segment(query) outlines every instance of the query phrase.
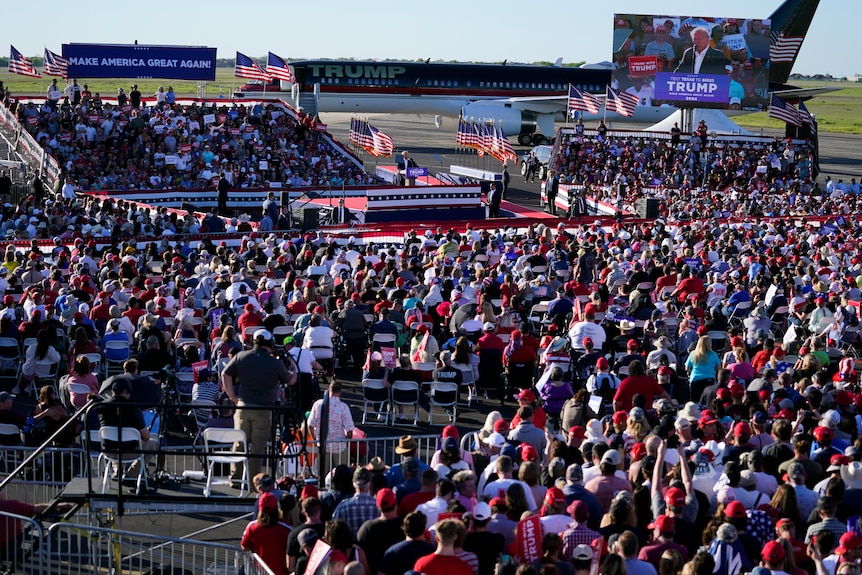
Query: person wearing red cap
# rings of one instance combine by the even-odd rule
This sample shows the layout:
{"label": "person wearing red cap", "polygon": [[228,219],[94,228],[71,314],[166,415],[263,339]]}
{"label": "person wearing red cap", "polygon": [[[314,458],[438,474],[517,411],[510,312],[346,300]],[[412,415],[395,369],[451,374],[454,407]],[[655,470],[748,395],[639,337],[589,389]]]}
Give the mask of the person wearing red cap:
{"label": "person wearing red cap", "polygon": [[244,312],[237,318],[237,327],[242,336],[244,342],[247,346],[251,344],[251,332],[255,330],[252,330],[245,331],[249,328],[257,327],[263,325],[263,318],[255,309],[251,303],[247,303],[243,308]]}
{"label": "person wearing red cap", "polygon": [[596,372],[590,375],[586,383],[586,388],[592,395],[599,395],[602,399],[606,410],[610,410],[613,403],[613,398],[620,384],[620,379],[614,374],[610,372],[610,365],[607,359],[602,356],[595,363],[595,368]]}
{"label": "person wearing red cap", "polygon": [[291,532],[290,528],[280,521],[279,501],[273,493],[265,492],[260,496],[258,503],[259,511],[256,520],[249,523],[244,532],[241,541],[242,549],[254,551],[272,571],[276,575],[288,575],[287,555],[288,539]]}
{"label": "person wearing red cap", "polygon": [[811,459],[818,464],[825,470],[831,465],[831,458],[836,455],[843,455],[843,452],[832,446],[833,438],[833,431],[829,428],[821,425],[815,427],[812,434],[818,446],[812,454]]}
{"label": "person wearing red cap", "polygon": [[699,436],[703,443],[705,443],[711,440],[719,440],[717,429],[718,419],[716,416],[714,411],[707,409],[702,412],[698,422]]}
{"label": "person wearing red cap", "polygon": [[768,542],[764,545],[760,554],[762,560],[761,565],[771,570],[773,574],[784,574],[784,562],[786,554],[784,546],[781,541],[775,540]]}
{"label": "person wearing red cap", "polygon": [[[547,422],[547,415],[544,410],[537,402],[537,398],[534,392],[530,389],[524,389],[514,396],[518,402],[519,408],[527,406],[533,408],[532,417],[532,423],[539,429],[545,429]],[[510,430],[516,429],[522,419],[517,411],[509,426]],[[505,434],[505,432],[501,431],[500,432]]]}
{"label": "person wearing red cap", "polygon": [[684,563],[688,560],[689,552],[687,548],[675,542],[676,527],[674,518],[666,515],[659,515],[648,526],[653,532],[653,544],[642,547],[638,555],[638,559],[645,561],[653,565],[658,572],[660,561],[665,550],[673,550],[680,554]]}
{"label": "person wearing red cap", "polygon": [[[858,575],[859,571],[857,564],[862,556],[862,535],[855,531],[848,531],[840,536],[839,542],[832,555],[824,557],[818,553],[814,555],[813,559],[818,568],[818,573],[834,573],[837,575]],[[856,568],[849,571],[841,567],[846,565]]]}
{"label": "person wearing red cap", "polygon": [[738,462],[742,454],[752,451],[756,448],[749,443],[752,433],[751,427],[748,421],[737,421],[732,428],[733,440],[733,444],[726,449],[724,460],[726,462],[731,461]]}
{"label": "person wearing red cap", "polygon": [[562,559],[566,561],[572,561],[575,548],[579,545],[589,545],[602,535],[598,532],[591,529],[587,526],[590,515],[589,508],[585,502],[580,500],[575,500],[568,506],[566,510],[573,519],[569,526],[561,535],[563,542]]}
{"label": "person wearing red cap", "polygon": [[562,490],[556,487],[550,487],[546,493],[541,511],[541,522],[545,533],[561,533],[567,529],[571,521],[570,517],[566,512],[566,497]]}
{"label": "person wearing red cap", "polygon": [[394,492],[388,488],[382,488],[376,494],[375,499],[380,512],[380,517],[363,522],[357,533],[356,539],[359,546],[365,551],[367,563],[372,573],[377,573],[379,563],[387,549],[404,540],[405,535],[402,529],[403,520],[397,515],[397,500]]}
{"label": "person wearing red cap", "polygon": [[613,407],[614,411],[629,411],[632,407],[632,399],[634,395],[639,393],[645,396],[646,404],[651,406],[656,397],[661,398],[670,399],[669,394],[658,383],[655,379],[645,373],[644,368],[644,364],[639,360],[634,360],[629,365],[629,376],[622,380],[613,398]]}

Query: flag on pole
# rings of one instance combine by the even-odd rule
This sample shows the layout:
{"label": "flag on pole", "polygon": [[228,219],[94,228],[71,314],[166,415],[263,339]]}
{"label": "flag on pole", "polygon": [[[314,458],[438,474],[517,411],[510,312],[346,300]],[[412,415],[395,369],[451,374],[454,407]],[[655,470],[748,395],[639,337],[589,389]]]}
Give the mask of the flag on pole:
{"label": "flag on pole", "polygon": [[768,116],[796,126],[802,126],[802,120],[797,110],[790,104],[773,94],[771,98]]}
{"label": "flag on pole", "polygon": [[803,102],[800,101],[798,110],[800,119],[803,123],[809,126],[812,134],[816,132],[816,124],[814,119],[805,106]]}
{"label": "flag on pole", "polygon": [[54,53],[46,48],[44,51],[44,55],[43,74],[51,76],[59,76],[63,78],[68,78],[68,70],[69,60],[59,55]]}
{"label": "flag on pole", "polygon": [[270,81],[270,76],[256,63],[252,59],[237,51],[236,53],[235,68],[235,77],[261,80],[265,82]]}
{"label": "flag on pole", "polygon": [[466,132],[467,128],[467,124],[463,117],[459,117],[458,128],[456,134],[456,144],[463,146],[467,146],[467,136]]}
{"label": "flag on pole", "polygon": [[369,124],[369,128],[372,136],[372,146],[375,156],[382,156],[387,157],[392,156],[394,149],[394,144],[392,139],[390,136]]}
{"label": "flag on pole", "polygon": [[633,116],[636,108],[640,101],[637,96],[608,87],[606,103],[606,110],[610,111],[614,111],[624,116],[629,117]]}
{"label": "flag on pole", "polygon": [[577,89],[574,85],[570,84],[569,88],[568,105],[568,112],[575,110],[589,112],[593,114],[598,114],[600,110],[601,106],[600,100],[591,94]]}
{"label": "flag on pole", "polygon": [[501,161],[505,163],[507,160],[511,160],[514,164],[518,162],[518,157],[511,144],[503,131],[502,127],[501,125],[499,130],[502,150],[501,151],[502,158]]}
{"label": "flag on pole", "polygon": [[266,72],[273,78],[277,78],[291,83],[295,83],[295,78],[291,68],[282,58],[269,51]]}
{"label": "flag on pole", "polygon": [[9,73],[27,76],[37,78],[41,77],[30,61],[26,58],[12,46],[10,44],[11,52],[8,68]]}

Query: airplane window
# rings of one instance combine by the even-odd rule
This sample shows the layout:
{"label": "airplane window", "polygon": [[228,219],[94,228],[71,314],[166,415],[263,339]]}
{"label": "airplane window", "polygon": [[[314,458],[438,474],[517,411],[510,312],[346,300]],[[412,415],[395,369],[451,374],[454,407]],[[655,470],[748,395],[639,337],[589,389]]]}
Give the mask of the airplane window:
{"label": "airplane window", "polygon": [[399,84],[399,80],[397,79],[395,79],[394,82],[395,85],[398,85]]}
{"label": "airplane window", "polygon": [[511,86],[512,85],[508,82],[506,82],[506,88],[510,88]]}
{"label": "airplane window", "polygon": [[532,89],[536,89],[537,87],[536,83],[532,83]]}
{"label": "airplane window", "polygon": [[518,86],[519,88],[523,88],[524,87],[523,83],[519,83]]}
{"label": "airplane window", "polygon": [[453,86],[457,87],[459,85],[457,80],[453,82]]}
{"label": "airplane window", "polygon": [[493,82],[493,86],[494,88],[498,87],[498,82]]}
{"label": "airplane window", "polygon": [[471,81],[467,81],[467,84],[466,82],[467,87],[471,87],[472,85]]}

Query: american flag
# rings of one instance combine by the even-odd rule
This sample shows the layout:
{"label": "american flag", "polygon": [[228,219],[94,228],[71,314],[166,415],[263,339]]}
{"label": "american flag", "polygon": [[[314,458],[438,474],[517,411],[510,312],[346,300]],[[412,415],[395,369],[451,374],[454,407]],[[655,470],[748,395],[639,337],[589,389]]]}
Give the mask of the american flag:
{"label": "american flag", "polygon": [[517,163],[518,157],[511,144],[503,131],[502,125],[499,130],[500,139],[501,143],[501,154],[502,156],[501,161],[505,163],[508,160]]}
{"label": "american flag", "polygon": [[463,117],[460,117],[459,120],[458,127],[456,135],[456,143],[462,146],[467,146],[467,139],[468,141],[467,132],[467,124]]}
{"label": "american flag", "polygon": [[68,78],[68,70],[69,60],[59,55],[54,53],[46,48],[44,51],[44,57],[43,74],[51,76],[59,76],[63,78]]}
{"label": "american flag", "polygon": [[624,116],[630,117],[634,115],[636,108],[640,101],[637,96],[608,87],[606,103],[606,109],[609,111],[614,111]]}
{"label": "american flag", "polygon": [[287,82],[294,83],[295,79],[293,72],[289,65],[280,57],[269,51],[266,72],[273,78],[278,78]]}
{"label": "american flag", "polygon": [[240,52],[236,52],[235,71],[235,77],[261,80],[267,82],[270,80],[270,76],[256,63],[251,59]]}
{"label": "american flag", "polygon": [[790,104],[773,94],[771,98],[768,116],[796,126],[802,126],[802,120],[797,110]]}
{"label": "american flag", "polygon": [[30,61],[26,58],[12,46],[10,44],[11,52],[8,68],[9,73],[17,74],[37,78],[41,77]]}
{"label": "american flag", "polygon": [[785,36],[783,32],[773,31],[770,38],[770,59],[772,63],[792,63],[794,60],[802,44],[804,37],[800,36]]}
{"label": "american flag", "polygon": [[568,111],[571,112],[573,110],[589,112],[593,114],[598,114],[601,107],[601,101],[591,94],[577,89],[574,85],[570,84],[569,88],[568,103]]}
{"label": "american flag", "polygon": [[813,117],[809,112],[803,102],[800,101],[798,111],[800,119],[803,123],[809,126],[812,134],[816,132],[816,125],[815,121]]}
{"label": "american flag", "polygon": [[388,157],[392,155],[394,151],[394,145],[391,137],[378,129],[368,124],[368,128],[371,133],[373,145],[372,146],[373,151],[369,151],[375,156],[381,156]]}

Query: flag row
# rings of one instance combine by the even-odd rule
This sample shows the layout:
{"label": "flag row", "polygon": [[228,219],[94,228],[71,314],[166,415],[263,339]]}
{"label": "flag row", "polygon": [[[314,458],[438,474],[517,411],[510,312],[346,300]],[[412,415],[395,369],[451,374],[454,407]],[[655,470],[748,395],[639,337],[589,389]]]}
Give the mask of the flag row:
{"label": "flag row", "polygon": [[[615,112],[627,117],[633,116],[640,101],[638,96],[612,88],[608,86],[605,93],[607,111]],[[593,114],[598,114],[601,109],[601,101],[597,96],[581,90],[570,84],[569,89],[567,109],[569,114],[573,111],[587,112]]]}
{"label": "flag row", "polygon": [[235,77],[241,78],[261,80],[267,82],[273,79],[279,79],[291,83],[295,82],[295,77],[293,71],[283,58],[271,52],[268,53],[267,64],[265,70],[253,60],[249,57],[237,51],[235,62]]}
{"label": "flag row", "polygon": [[500,126],[490,123],[468,121],[462,117],[459,121],[458,129],[456,135],[456,143],[462,146],[476,149],[480,158],[487,154],[504,163],[508,161],[517,162],[518,158],[511,144]]}
{"label": "flag row", "polygon": [[358,118],[352,118],[351,120],[348,139],[350,143],[358,146],[362,148],[370,154],[376,157],[382,156],[387,157],[392,156],[394,152],[394,145],[391,137],[373,126],[365,120]]}
{"label": "flag row", "polygon": [[47,49],[44,50],[43,70],[41,75],[31,61],[18,51],[14,46],[10,45],[10,56],[8,68],[9,73],[36,78],[40,78],[42,74],[50,76],[59,76],[64,78],[68,78],[68,68],[69,60]]}

